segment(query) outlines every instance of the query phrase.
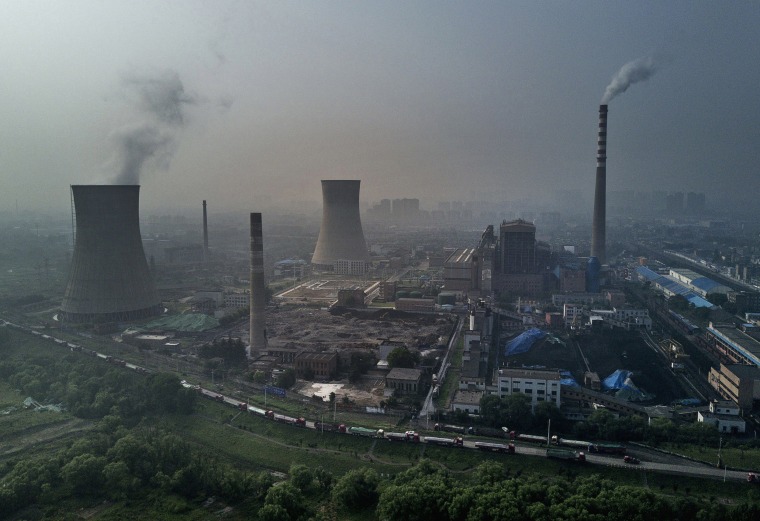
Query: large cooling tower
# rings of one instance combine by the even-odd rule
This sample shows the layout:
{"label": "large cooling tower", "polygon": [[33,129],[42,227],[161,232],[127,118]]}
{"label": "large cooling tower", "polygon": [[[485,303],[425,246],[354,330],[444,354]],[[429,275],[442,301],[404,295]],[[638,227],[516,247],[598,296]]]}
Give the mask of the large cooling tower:
{"label": "large cooling tower", "polygon": [[591,244],[591,256],[597,258],[600,264],[605,264],[606,260],[606,153],[607,131],[607,119],[608,105],[600,105],[599,110],[599,120],[598,143],[596,177]]}
{"label": "large cooling tower", "polygon": [[345,273],[356,273],[365,271],[369,258],[360,218],[359,200],[360,180],[322,180],[323,212],[320,232],[312,260],[312,264],[319,269],[339,271]]}
{"label": "large cooling tower", "polygon": [[255,359],[265,351],[267,346],[265,311],[266,304],[263,253],[262,213],[250,213],[250,349],[249,356]]}
{"label": "large cooling tower", "polygon": [[70,187],[73,194],[76,222],[75,244],[71,267],[62,305],[62,319],[75,322],[108,321],[127,321],[158,315],[162,309],[144,253],[139,226],[139,185],[75,185]]}

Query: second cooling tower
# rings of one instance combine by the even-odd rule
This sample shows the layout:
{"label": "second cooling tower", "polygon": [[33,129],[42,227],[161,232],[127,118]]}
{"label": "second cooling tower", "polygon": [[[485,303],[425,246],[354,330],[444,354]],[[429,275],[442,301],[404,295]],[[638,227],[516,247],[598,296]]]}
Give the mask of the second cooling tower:
{"label": "second cooling tower", "polygon": [[369,257],[361,223],[359,202],[360,180],[322,180],[323,210],[321,226],[319,235],[312,260],[312,265],[318,269],[344,274],[362,274],[366,272],[369,261]]}
{"label": "second cooling tower", "polygon": [[160,314],[162,309],[144,253],[139,224],[139,185],[77,185],[71,187],[75,207],[76,227],[75,244],[70,272],[61,308],[63,320],[78,322],[104,322],[136,320]]}

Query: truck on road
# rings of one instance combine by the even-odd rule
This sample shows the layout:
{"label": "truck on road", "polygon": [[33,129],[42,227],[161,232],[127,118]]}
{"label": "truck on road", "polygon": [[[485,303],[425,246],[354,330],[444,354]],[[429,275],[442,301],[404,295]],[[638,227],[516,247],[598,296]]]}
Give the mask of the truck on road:
{"label": "truck on road", "polygon": [[463,438],[461,437],[452,438],[432,437],[427,436],[423,438],[425,443],[430,444],[451,447],[463,447]]}
{"label": "truck on road", "polygon": [[379,429],[371,429],[360,427],[356,427],[352,426],[347,429],[349,434],[367,437],[383,437],[383,433],[382,429],[378,430]]}
{"label": "truck on road", "polygon": [[577,452],[573,450],[557,448],[549,448],[546,452],[546,457],[558,459],[575,461],[582,462],[586,461],[585,452]]}

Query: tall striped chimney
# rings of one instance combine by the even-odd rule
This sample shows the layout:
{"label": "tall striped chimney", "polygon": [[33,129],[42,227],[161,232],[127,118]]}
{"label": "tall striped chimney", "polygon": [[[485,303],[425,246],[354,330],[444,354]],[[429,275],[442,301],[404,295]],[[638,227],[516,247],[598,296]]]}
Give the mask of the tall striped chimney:
{"label": "tall striped chimney", "polygon": [[266,300],[265,295],[263,252],[262,213],[250,213],[250,348],[249,357],[256,358],[266,350],[267,345],[265,313]]}
{"label": "tall striped chimney", "polygon": [[206,200],[203,200],[203,258],[204,264],[208,262],[208,237],[207,214],[207,205]]}
{"label": "tall striped chimney", "polygon": [[597,257],[600,264],[606,264],[606,152],[607,130],[607,118],[608,106],[605,104],[599,106],[599,119],[598,142],[596,178],[593,217],[591,247],[591,257]]}

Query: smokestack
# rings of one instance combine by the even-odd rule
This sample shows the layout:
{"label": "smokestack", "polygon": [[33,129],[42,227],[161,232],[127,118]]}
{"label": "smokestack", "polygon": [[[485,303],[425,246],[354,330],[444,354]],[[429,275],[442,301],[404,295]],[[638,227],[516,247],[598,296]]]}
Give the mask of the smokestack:
{"label": "smokestack", "polygon": [[606,260],[606,153],[607,131],[607,118],[608,106],[604,104],[599,106],[599,122],[596,179],[593,218],[591,246],[591,256],[596,257],[601,265],[605,264]]}
{"label": "smokestack", "polygon": [[139,224],[139,185],[71,185],[75,210],[75,244],[69,276],[61,308],[61,319],[80,323],[96,321],[108,322],[136,320],[160,314],[162,309],[146,259],[142,243]]}
{"label": "smokestack", "polygon": [[323,206],[323,212],[320,232],[311,263],[316,267],[328,271],[335,271],[342,274],[365,274],[369,259],[360,217],[359,196],[360,180],[322,180]]}
{"label": "smokestack", "polygon": [[250,213],[250,349],[249,356],[254,359],[265,351],[267,346],[265,312],[265,304],[266,306],[264,275],[262,219],[261,213]]}
{"label": "smokestack", "polygon": [[207,205],[206,200],[203,200],[203,259],[204,263],[208,263],[208,237],[207,214]]}

